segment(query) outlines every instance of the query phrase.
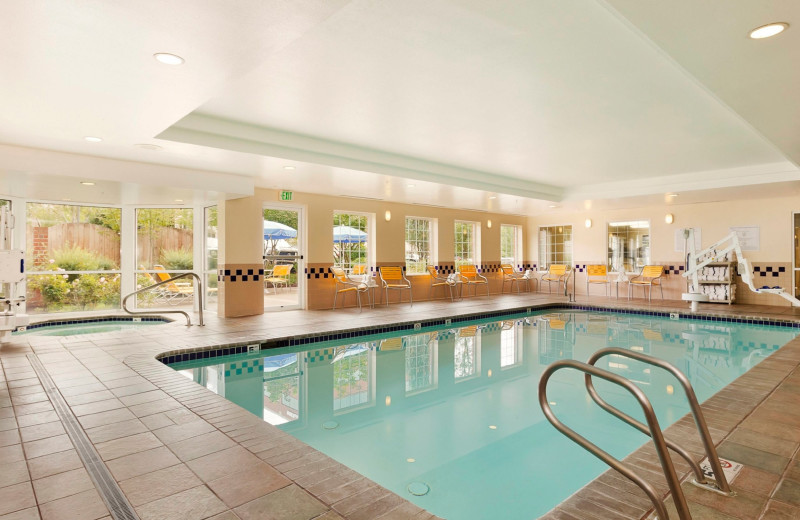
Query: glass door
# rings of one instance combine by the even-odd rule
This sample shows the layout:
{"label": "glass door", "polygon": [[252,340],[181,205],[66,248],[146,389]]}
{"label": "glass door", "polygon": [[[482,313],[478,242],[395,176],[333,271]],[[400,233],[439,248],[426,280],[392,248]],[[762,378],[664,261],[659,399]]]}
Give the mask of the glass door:
{"label": "glass door", "polygon": [[265,205],[263,212],[263,256],[265,273],[264,278],[264,303],[265,311],[299,309],[304,307],[305,271],[302,230],[303,209],[299,207],[282,205]]}
{"label": "glass door", "polygon": [[793,277],[794,297],[800,297],[800,292],[800,217],[800,213],[793,213]]}

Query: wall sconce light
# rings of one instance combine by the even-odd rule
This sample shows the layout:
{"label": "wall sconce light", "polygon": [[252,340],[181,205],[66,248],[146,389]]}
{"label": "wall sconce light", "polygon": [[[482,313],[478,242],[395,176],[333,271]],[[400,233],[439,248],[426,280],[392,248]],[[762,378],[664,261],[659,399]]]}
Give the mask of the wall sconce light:
{"label": "wall sconce light", "polygon": [[390,210],[386,210],[385,213],[385,219],[387,222],[391,221],[391,216],[392,218],[391,212]]}
{"label": "wall sconce light", "polygon": [[591,228],[592,224],[592,220],[588,218],[585,221],[585,227],[587,228]]}
{"label": "wall sconce light", "polygon": [[487,228],[491,228],[492,226],[492,222],[490,218],[488,221],[487,219]]}
{"label": "wall sconce light", "polygon": [[670,213],[669,213],[665,215],[665,223],[668,224],[672,224],[674,221],[674,215]]}

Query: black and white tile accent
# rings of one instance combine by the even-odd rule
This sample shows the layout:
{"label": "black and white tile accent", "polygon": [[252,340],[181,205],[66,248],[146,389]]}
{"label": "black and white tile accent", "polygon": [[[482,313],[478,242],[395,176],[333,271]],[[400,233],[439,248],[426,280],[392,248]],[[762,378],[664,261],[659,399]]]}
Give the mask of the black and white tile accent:
{"label": "black and white tile accent", "polygon": [[257,282],[262,280],[264,276],[264,269],[246,268],[241,269],[218,269],[218,282],[244,282],[253,281]]}

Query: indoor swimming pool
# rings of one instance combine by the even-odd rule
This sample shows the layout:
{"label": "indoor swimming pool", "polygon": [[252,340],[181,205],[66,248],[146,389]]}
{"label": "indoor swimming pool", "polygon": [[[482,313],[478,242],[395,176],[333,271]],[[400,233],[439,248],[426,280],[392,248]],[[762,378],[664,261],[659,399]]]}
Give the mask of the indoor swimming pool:
{"label": "indoor swimming pool", "polygon": [[[308,346],[170,364],[178,371],[419,506],[445,519],[527,519],[541,516],[604,471],[606,466],[557,432],[544,418],[537,400],[537,387],[543,368],[560,359],[586,360],[599,348],[620,347],[666,359],[689,377],[701,403],[796,336],[800,329],[720,321],[679,320],[634,314],[557,310],[466,323],[400,335],[367,336],[354,340],[319,343]],[[548,390],[551,407],[562,421],[611,454],[622,459],[649,439],[606,413],[587,396],[581,373],[563,370],[552,377]],[[653,404],[663,429],[690,411],[681,388],[670,374],[627,358],[608,356],[597,365],[629,378],[642,388]],[[612,404],[641,419],[639,405],[619,387],[597,381],[599,393]]]}

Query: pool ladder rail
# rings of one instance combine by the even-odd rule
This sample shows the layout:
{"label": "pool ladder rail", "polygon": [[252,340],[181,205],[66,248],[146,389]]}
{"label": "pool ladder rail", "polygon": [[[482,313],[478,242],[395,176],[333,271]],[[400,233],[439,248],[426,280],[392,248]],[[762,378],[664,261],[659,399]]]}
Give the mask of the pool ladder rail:
{"label": "pool ladder rail", "polygon": [[[723,472],[718,456],[693,388],[687,377],[670,363],[645,354],[614,347],[599,350],[585,363],[573,360],[560,360],[548,366],[543,373],[539,385],[539,402],[546,418],[560,432],[639,486],[651,500],[658,518],[664,520],[669,519],[664,503],[660,500],[654,487],[620,461],[559,421],[551,409],[546,393],[548,380],[556,371],[570,368],[583,372],[588,393],[601,408],[652,438],[660,462],[680,520],[692,520],[691,515],[677,475],[667,449],[671,449],[685,459],[695,473],[695,485],[729,496],[734,495]],[[671,441],[665,439],[650,401],[641,389],[628,379],[595,366],[598,360],[610,354],[634,359],[664,369],[677,378],[684,390],[708,460],[713,471],[715,483],[709,482],[699,465],[686,450]],[[642,423],[609,404],[599,396],[592,382],[593,375],[622,387],[632,394],[642,407],[647,423]]]}
{"label": "pool ladder rail", "polygon": [[133,296],[167,284],[173,283],[180,278],[192,277],[196,283],[195,293],[198,299],[198,325],[204,326],[203,309],[204,304],[203,299],[203,291],[202,282],[199,276],[195,273],[187,272],[156,283],[133,292],[125,296],[122,301],[122,309],[127,313],[133,315],[150,315],[157,314],[176,313],[184,315],[187,321],[187,327],[192,325],[191,317],[186,311],[175,309],[151,309],[147,311],[132,311],[127,308],[127,300]]}

